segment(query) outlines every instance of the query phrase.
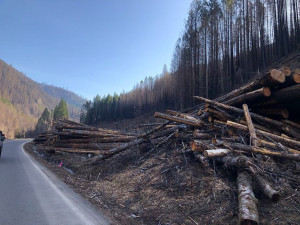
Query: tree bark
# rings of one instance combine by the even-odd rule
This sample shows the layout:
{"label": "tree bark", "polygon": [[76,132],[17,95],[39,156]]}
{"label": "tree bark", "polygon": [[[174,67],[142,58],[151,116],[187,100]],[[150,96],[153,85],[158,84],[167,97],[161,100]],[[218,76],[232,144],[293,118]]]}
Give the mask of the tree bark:
{"label": "tree bark", "polygon": [[243,104],[244,114],[245,114],[245,118],[247,122],[248,127],[251,139],[251,142],[254,147],[255,145],[255,147],[260,145],[259,139],[257,138],[256,134],[251,118],[248,108],[247,104]]}
{"label": "tree bark", "polygon": [[252,190],[251,183],[251,179],[247,173],[243,171],[239,171],[237,180],[239,197],[238,196],[239,202],[239,224],[243,225],[247,225],[249,224],[253,225],[255,224],[259,225],[259,217],[257,207],[257,199],[256,199]]}
{"label": "tree bark", "polygon": [[264,87],[259,89],[258,89],[251,92],[245,93],[238,96],[234,98],[232,98],[224,102],[223,103],[223,104],[232,105],[240,105],[244,103],[250,103],[258,99],[261,99],[266,98],[271,96],[271,92],[270,88],[266,87]]}
{"label": "tree bark", "polygon": [[204,125],[206,124],[203,121],[199,120],[198,121],[195,117],[193,120],[177,117],[168,115],[169,114],[165,114],[157,112],[154,115],[155,117],[164,119],[176,122],[185,124],[190,125],[196,127],[200,127]]}

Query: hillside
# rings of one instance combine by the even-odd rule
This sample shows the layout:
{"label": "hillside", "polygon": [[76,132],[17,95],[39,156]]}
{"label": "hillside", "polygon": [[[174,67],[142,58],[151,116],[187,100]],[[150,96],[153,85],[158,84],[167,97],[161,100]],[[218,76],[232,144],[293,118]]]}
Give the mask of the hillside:
{"label": "hillside", "polygon": [[79,119],[81,103],[85,100],[73,93],[63,89],[37,83],[10,65],[1,60],[0,61],[0,82],[1,86],[0,91],[0,115],[1,113],[0,128],[5,134],[6,132],[8,138],[13,138],[16,133],[27,131],[34,128],[37,120],[46,106],[51,110],[56,106],[62,97],[68,104],[69,112],[72,119],[78,120]]}
{"label": "hillside", "polygon": [[76,108],[81,108],[81,107],[87,100],[79,96],[73,92],[67,90],[63,88],[45,84],[40,84],[41,89],[51,96],[58,99],[62,98],[63,99],[70,105]]}

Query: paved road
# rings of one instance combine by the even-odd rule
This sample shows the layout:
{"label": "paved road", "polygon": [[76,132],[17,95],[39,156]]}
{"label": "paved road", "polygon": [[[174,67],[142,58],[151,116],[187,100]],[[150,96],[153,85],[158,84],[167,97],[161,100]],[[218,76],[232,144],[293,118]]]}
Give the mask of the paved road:
{"label": "paved road", "polygon": [[2,156],[0,160],[0,224],[7,225],[70,225],[109,224],[108,220],[97,211],[88,203],[59,180],[48,170],[37,162],[24,152],[22,146],[27,140],[6,140],[3,147]]}

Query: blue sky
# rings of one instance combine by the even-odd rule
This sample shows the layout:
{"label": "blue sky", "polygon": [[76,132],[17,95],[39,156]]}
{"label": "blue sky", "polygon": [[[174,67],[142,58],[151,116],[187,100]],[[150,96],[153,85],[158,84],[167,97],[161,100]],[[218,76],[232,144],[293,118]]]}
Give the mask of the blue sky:
{"label": "blue sky", "polygon": [[12,65],[17,69],[36,81],[63,87],[91,100],[97,93],[101,96],[131,90],[134,85],[148,76],[154,76],[161,73],[164,64],[170,65],[176,41],[182,33],[184,22],[187,17],[190,4],[192,0],[0,0],[0,58]]}

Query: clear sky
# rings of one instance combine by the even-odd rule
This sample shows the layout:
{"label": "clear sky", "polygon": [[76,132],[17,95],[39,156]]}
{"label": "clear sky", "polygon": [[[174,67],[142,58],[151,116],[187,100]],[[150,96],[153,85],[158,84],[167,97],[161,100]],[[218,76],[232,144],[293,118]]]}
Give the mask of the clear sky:
{"label": "clear sky", "polygon": [[187,18],[189,7],[192,0],[0,0],[0,58],[37,82],[51,84],[68,89],[91,100],[97,93],[101,96],[131,90],[134,84],[142,80],[147,76],[154,76],[161,73],[164,64],[170,65],[176,41],[182,33],[185,19]]}

